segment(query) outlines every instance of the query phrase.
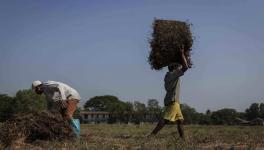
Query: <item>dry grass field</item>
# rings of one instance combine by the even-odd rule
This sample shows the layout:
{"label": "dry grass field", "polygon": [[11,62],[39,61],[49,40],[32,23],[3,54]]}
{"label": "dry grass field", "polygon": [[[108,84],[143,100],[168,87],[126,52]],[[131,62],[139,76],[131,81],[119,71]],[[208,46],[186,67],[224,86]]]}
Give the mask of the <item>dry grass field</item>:
{"label": "dry grass field", "polygon": [[147,137],[147,136],[155,126],[154,124],[136,125],[131,125],[115,124],[111,125],[107,124],[87,124],[82,126],[82,134],[79,140],[73,141],[58,142],[54,141],[37,141],[31,144],[23,144],[18,141],[12,145],[11,149],[36,149],[34,150],[46,149],[51,150],[51,149],[74,150],[74,149],[87,150],[109,149],[114,150],[135,150],[140,149],[153,150],[157,149],[163,150],[167,149],[180,150],[194,150],[198,149],[213,150],[223,150],[227,149],[234,150],[246,150],[250,149],[255,150],[255,149],[259,150],[264,149],[264,127],[256,126],[203,126],[189,125],[185,126],[186,141],[180,140],[175,125],[167,125],[157,136]]}

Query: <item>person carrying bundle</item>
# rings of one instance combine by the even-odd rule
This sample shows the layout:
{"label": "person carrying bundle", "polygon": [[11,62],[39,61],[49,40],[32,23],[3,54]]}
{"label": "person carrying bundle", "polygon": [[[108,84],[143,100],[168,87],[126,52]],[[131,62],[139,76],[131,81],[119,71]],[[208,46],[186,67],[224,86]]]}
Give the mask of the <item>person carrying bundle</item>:
{"label": "person carrying bundle", "polygon": [[[172,63],[168,66],[168,70],[170,70],[166,73],[164,81],[165,81],[165,85],[166,95],[164,99],[165,110],[163,113],[163,118],[159,121],[157,125],[151,133],[150,135],[156,135],[164,126],[170,122],[175,122],[177,123],[178,131],[180,135],[180,137],[184,139],[183,120],[184,120],[183,116],[181,112],[179,99],[180,87],[180,77],[185,74],[183,73],[188,70],[187,69],[191,67],[191,63],[188,63],[189,55],[184,53],[184,47],[182,46],[181,45],[180,50],[182,62],[178,62]],[[188,55],[187,57],[184,55]]]}
{"label": "person carrying bundle", "polygon": [[78,136],[80,135],[80,124],[78,119],[73,119],[73,115],[77,108],[77,106],[81,98],[79,94],[76,90],[69,86],[65,84],[60,82],[52,81],[42,82],[37,80],[32,83],[32,89],[35,93],[40,95],[43,94],[46,96],[47,104],[47,109],[51,112],[56,113],[60,113],[66,122],[67,121],[68,121],[72,128],[75,134]]}

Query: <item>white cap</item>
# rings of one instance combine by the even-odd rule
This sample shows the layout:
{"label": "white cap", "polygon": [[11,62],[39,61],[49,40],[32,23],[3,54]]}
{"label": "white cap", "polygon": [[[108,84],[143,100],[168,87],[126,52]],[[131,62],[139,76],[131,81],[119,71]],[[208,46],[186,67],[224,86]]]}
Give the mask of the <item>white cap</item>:
{"label": "white cap", "polygon": [[38,86],[42,84],[42,82],[38,80],[34,81],[33,80],[32,86],[32,90],[33,90]]}

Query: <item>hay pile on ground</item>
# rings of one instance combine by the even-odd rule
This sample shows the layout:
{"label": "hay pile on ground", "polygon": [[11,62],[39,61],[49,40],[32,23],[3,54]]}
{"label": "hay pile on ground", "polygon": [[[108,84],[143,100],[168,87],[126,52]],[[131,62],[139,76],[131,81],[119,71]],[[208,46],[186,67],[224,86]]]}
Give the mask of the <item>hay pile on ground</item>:
{"label": "hay pile on ground", "polygon": [[0,130],[0,142],[5,146],[10,146],[10,145],[18,140],[24,139],[23,141],[27,143],[30,143],[35,141],[36,140],[56,140],[60,141],[62,140],[71,139],[75,137],[75,135],[67,121],[66,123],[60,114],[55,113],[51,113],[47,111],[42,111],[40,112],[36,112],[24,114],[20,114],[9,120],[1,125]]}
{"label": "hay pile on ground", "polygon": [[193,39],[192,34],[190,30],[190,24],[186,22],[177,21],[169,20],[163,20],[155,19],[154,23],[153,24],[153,33],[150,42],[151,51],[149,57],[149,62],[151,66],[152,70],[153,69],[159,70],[168,65],[171,63],[175,62],[182,63],[182,62],[179,51],[179,47],[184,44],[184,50],[186,51],[190,51],[193,43]]}

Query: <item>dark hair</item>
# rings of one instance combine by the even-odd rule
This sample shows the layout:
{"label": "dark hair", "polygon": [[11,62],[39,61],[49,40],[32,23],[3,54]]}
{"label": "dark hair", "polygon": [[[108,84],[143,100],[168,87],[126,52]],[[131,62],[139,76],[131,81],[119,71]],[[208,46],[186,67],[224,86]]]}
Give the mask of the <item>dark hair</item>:
{"label": "dark hair", "polygon": [[172,65],[169,65],[168,68],[169,71],[173,71],[176,67]]}
{"label": "dark hair", "polygon": [[168,66],[168,70],[171,71],[175,70],[176,69],[180,66],[182,65],[179,63],[173,63],[169,65]]}

